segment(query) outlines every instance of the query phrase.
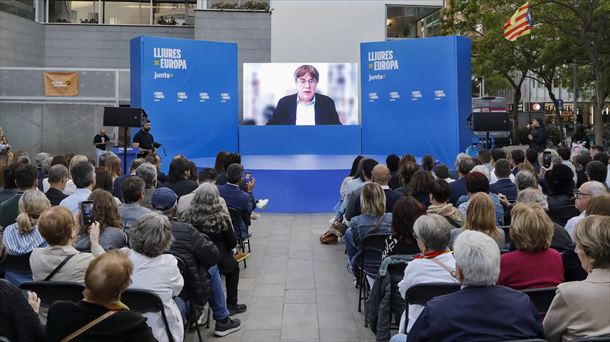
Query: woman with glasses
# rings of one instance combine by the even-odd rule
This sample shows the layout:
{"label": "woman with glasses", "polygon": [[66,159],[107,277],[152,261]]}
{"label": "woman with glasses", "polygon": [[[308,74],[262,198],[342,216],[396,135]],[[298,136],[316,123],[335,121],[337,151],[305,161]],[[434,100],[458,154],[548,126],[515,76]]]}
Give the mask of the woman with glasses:
{"label": "woman with glasses", "polygon": [[301,65],[294,71],[294,77],[297,93],[292,95],[286,96],[280,99],[267,125],[341,125],[335,106],[334,99],[316,92],[317,85],[319,81],[319,73],[317,69],[311,65]]}

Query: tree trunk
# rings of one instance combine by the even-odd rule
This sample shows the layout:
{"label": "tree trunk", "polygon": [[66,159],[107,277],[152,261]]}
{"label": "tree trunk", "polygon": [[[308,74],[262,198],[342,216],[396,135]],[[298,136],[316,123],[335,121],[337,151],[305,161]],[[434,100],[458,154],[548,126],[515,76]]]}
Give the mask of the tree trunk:
{"label": "tree trunk", "polygon": [[596,103],[594,107],[594,123],[593,128],[595,143],[595,145],[603,145],[603,131],[602,112],[604,108],[604,105],[606,94],[604,90],[604,84],[603,69],[599,68],[595,68],[596,90]]}
{"label": "tree trunk", "polygon": [[512,134],[512,143],[515,144],[519,143],[518,140],[519,121],[518,118],[519,113],[518,109],[518,105],[521,99],[522,94],[521,93],[521,81],[518,87],[514,87],[513,98],[513,107],[511,112]]}

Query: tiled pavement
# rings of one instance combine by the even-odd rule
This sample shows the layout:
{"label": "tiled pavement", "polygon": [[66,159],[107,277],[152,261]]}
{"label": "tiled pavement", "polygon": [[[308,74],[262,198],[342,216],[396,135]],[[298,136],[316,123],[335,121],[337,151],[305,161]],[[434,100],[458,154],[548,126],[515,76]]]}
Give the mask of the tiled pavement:
{"label": "tiled pavement", "polygon": [[[326,246],[319,243],[318,237],[327,228],[331,214],[313,214],[295,215],[262,213],[260,219],[254,222],[251,241],[253,253],[247,261],[247,269],[241,268],[239,291],[239,302],[248,304],[248,312],[234,316],[242,320],[242,330],[221,338],[213,337],[214,320],[212,320],[210,329],[202,329],[205,341],[262,341],[266,342],[281,341],[374,341],[374,336],[370,330],[364,327],[363,313],[357,312],[357,302],[358,292],[352,284],[352,279],[346,269],[346,259],[343,251],[345,246],[341,241],[336,245]],[[197,341],[195,331],[191,330],[187,341]]]}

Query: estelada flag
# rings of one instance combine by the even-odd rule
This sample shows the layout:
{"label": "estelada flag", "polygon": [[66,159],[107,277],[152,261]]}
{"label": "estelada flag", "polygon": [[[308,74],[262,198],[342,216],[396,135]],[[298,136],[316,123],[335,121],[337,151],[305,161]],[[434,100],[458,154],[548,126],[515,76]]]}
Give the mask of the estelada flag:
{"label": "estelada flag", "polygon": [[504,32],[503,36],[510,41],[515,41],[517,38],[531,33],[531,19],[529,7],[529,3],[525,3],[514,13],[504,26]]}

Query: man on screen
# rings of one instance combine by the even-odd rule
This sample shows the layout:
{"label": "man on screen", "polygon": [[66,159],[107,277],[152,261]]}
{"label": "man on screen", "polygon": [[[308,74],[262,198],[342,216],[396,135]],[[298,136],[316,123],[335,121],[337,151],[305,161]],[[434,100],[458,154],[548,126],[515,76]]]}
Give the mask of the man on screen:
{"label": "man on screen", "polygon": [[280,99],[273,113],[272,117],[267,124],[270,125],[341,125],[335,106],[334,100],[327,96],[316,93],[316,89],[319,79],[319,74],[316,68],[310,65],[302,65],[294,71],[294,77],[297,89],[297,93],[292,95],[286,96]]}

